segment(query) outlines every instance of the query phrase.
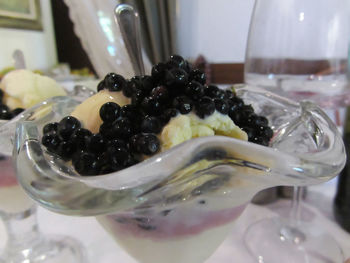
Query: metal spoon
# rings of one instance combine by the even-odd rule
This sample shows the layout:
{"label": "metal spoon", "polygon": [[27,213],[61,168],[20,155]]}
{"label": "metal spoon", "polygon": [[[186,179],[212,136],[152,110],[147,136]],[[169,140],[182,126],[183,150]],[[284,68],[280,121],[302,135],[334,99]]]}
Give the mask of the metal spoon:
{"label": "metal spoon", "polygon": [[115,19],[119,26],[128,53],[132,64],[132,66],[136,75],[145,75],[144,65],[141,50],[141,44],[140,21],[139,15],[131,5],[125,4],[120,4],[116,6],[114,11]]}

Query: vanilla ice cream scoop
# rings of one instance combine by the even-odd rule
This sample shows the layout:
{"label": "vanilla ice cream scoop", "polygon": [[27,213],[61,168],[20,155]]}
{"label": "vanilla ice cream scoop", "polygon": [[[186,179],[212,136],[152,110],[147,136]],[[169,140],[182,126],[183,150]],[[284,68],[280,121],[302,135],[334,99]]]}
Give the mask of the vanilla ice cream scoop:
{"label": "vanilla ice cream scoop", "polygon": [[6,74],[0,83],[0,87],[5,93],[3,102],[11,109],[20,108],[29,108],[42,101],[55,96],[65,96],[66,92],[54,79],[31,72],[33,71],[22,69],[14,70]]}

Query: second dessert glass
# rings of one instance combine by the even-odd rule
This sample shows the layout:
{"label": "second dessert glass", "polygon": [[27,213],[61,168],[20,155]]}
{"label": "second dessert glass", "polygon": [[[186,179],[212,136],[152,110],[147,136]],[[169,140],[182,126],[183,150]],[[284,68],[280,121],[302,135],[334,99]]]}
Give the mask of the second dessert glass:
{"label": "second dessert glass", "polygon": [[[28,196],[17,182],[11,156],[12,152],[12,142],[17,120],[21,119],[21,115],[26,116],[29,109],[10,121],[0,120],[0,218],[4,224],[7,234],[7,242],[0,254],[0,262],[3,263],[33,263],[45,262],[48,263],[59,262],[86,263],[87,261],[85,250],[81,244],[76,240],[67,236],[58,236],[46,235],[39,230],[37,218],[37,208],[35,203]],[[85,99],[94,93],[83,86],[75,86],[73,91],[68,92],[69,96],[79,101]]]}
{"label": "second dessert glass", "polygon": [[0,263],[6,263],[33,262],[38,263],[43,262],[50,263],[63,261],[69,263],[86,263],[87,261],[84,249],[80,243],[74,239],[67,236],[55,236],[43,234],[38,227],[36,209],[35,203],[30,199],[17,182],[11,158],[0,156],[0,218],[3,222],[7,232],[7,241],[3,251],[0,253]]}
{"label": "second dessert glass", "polygon": [[[297,103],[262,90],[239,88],[237,93],[247,104],[251,103],[257,114],[266,116],[274,132],[274,136],[270,143],[270,147],[261,146],[249,142],[221,136],[212,136],[193,139],[131,167],[114,173],[104,175],[84,177],[76,173],[72,166],[50,153],[41,144],[42,128],[47,122],[56,121],[69,114],[79,102],[67,97],[54,98],[32,109],[18,124],[15,140],[14,155],[18,180],[29,195],[41,205],[55,212],[69,215],[96,216],[99,222],[132,257],[143,263],[202,263],[210,256],[227,236],[235,221],[255,194],[263,189],[279,185],[295,185],[302,186],[320,183],[328,180],[337,175],[344,165],[346,158],[342,139],[333,123],[321,109],[309,102]],[[51,106],[51,111],[35,120],[28,120],[42,107]],[[327,251],[319,251],[323,256],[327,257]]]}

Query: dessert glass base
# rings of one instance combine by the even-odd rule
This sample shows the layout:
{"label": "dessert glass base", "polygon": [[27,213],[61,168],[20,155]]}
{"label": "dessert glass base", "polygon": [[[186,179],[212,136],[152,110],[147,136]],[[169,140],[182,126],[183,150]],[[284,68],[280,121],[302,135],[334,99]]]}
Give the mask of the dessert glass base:
{"label": "dessert glass base", "polygon": [[9,263],[52,263],[56,262],[79,263],[83,263],[87,262],[85,256],[85,251],[78,241],[65,236],[53,236],[44,234],[38,230],[36,206],[33,202],[24,192],[16,180],[11,158],[0,157],[0,194],[1,198],[0,205],[0,219],[3,223],[7,233],[7,241],[4,248],[0,254],[0,262]]}
{"label": "dessert glass base", "polygon": [[42,236],[40,233],[35,233],[34,235],[17,240],[9,240],[6,246],[0,255],[0,263],[26,263],[30,262],[37,263],[59,263],[63,262],[68,263],[84,263],[88,262],[83,248],[79,242],[67,236],[49,235]]}
{"label": "dessert glass base", "polygon": [[36,206],[32,205],[29,209],[20,212],[10,213],[0,212],[0,217],[3,222],[7,232],[7,242],[0,254],[0,262],[9,263],[39,263],[43,262],[48,263],[60,262],[75,263],[84,263],[88,262],[85,255],[85,250],[79,242],[72,238],[66,236],[52,235],[45,235],[39,231],[37,223],[36,212]]}
{"label": "dessert glass base", "polygon": [[[18,123],[14,151],[18,180],[29,195],[41,205],[53,211],[68,215],[95,216],[102,225],[127,252],[139,262],[146,263],[202,263],[210,256],[226,237],[236,220],[256,193],[264,189],[280,185],[294,185],[303,186],[324,182],[336,176],[345,164],[344,144],[341,137],[335,126],[323,111],[313,104],[308,102],[297,103],[258,89],[251,89],[240,88],[235,91],[248,104],[252,104],[257,114],[265,116],[275,132],[269,147],[263,146],[232,138],[221,136],[211,136],[192,139],[124,170],[104,175],[86,177],[78,174],[72,166],[55,155],[48,152],[41,144],[42,128],[46,123],[58,120],[72,112],[78,102],[69,97],[53,98],[27,112]],[[34,120],[31,118],[41,107],[50,107],[50,111]]]}
{"label": "dessert glass base", "polygon": [[244,242],[250,253],[258,262],[267,262],[271,263],[284,262],[297,262],[320,263],[340,263],[344,262],[344,257],[341,249],[334,238],[325,232],[321,231],[316,224],[308,223],[301,221],[296,222],[277,217],[275,218],[269,218],[261,220],[251,225],[247,230],[244,237]]}

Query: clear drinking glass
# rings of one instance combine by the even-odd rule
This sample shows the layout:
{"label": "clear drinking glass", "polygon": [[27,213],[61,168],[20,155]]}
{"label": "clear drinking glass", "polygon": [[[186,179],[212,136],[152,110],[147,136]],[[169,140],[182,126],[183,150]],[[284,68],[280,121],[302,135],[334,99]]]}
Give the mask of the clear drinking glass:
{"label": "clear drinking glass", "polygon": [[258,86],[297,100],[308,99],[316,102],[323,107],[336,108],[350,103],[350,88],[347,80],[348,52],[350,33],[350,12],[349,1],[343,0],[311,0],[307,1],[295,0],[287,0],[283,1],[273,0],[265,1],[257,0],[253,11],[247,45],[244,74],[245,83]]}
{"label": "clear drinking glass", "polygon": [[[312,0],[308,1],[294,0],[287,0],[283,1],[273,0],[265,1],[257,0],[253,11],[247,45],[245,65],[245,83],[263,88],[298,101],[306,99],[311,100],[325,108],[336,109],[350,104],[350,86],[347,78],[350,29],[350,15],[349,1],[341,0]],[[262,220],[251,226],[246,233],[245,241],[253,256],[263,262],[280,262],[284,260],[288,262],[342,262],[342,253],[334,238],[317,226],[317,221],[312,224],[306,224],[300,220],[300,205],[302,194],[300,188],[295,188],[290,217],[286,222],[279,218]],[[331,261],[321,257],[317,251],[328,249]]]}
{"label": "clear drinking glass", "polygon": [[[146,263],[203,263],[223,241],[246,206],[255,194],[262,189],[278,185],[306,185],[324,182],[337,175],[344,165],[346,159],[342,138],[334,125],[324,112],[312,103],[304,102],[299,104],[258,89],[254,90],[241,88],[236,92],[247,104],[251,103],[257,114],[267,116],[274,131],[271,148],[228,137],[212,136],[193,139],[126,169],[106,175],[84,177],[76,173],[71,165],[65,162],[57,156],[47,152],[41,144],[42,128],[46,123],[58,120],[67,115],[74,109],[78,102],[68,97],[53,98],[27,112],[18,123],[14,149],[14,157],[19,182],[30,196],[43,206],[53,211],[69,215],[95,216],[102,225],[127,252],[139,262]],[[50,107],[51,111],[34,120],[29,119],[44,107]],[[319,251],[323,255],[327,257],[326,251]]]}

